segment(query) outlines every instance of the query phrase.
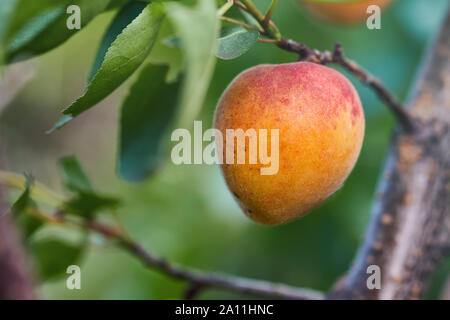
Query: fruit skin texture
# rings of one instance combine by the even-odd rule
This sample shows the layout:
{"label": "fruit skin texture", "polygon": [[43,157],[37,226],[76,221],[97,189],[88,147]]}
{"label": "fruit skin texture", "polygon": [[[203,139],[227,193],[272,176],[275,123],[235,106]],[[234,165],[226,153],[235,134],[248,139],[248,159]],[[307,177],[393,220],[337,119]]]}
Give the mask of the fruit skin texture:
{"label": "fruit skin texture", "polygon": [[313,15],[323,20],[334,23],[351,24],[356,24],[365,21],[369,16],[366,11],[369,5],[378,5],[382,10],[390,4],[391,0],[355,0],[343,2],[314,2],[307,0],[300,0],[304,7]]}
{"label": "fruit skin texture", "polygon": [[[365,124],[363,111],[358,93],[348,79],[338,72],[328,67],[306,62],[297,62],[288,64],[272,65],[261,65],[248,69],[236,77],[224,92],[218,103],[213,126],[222,132],[224,139],[223,156],[225,160],[226,144],[226,129],[261,129],[279,129],[279,171],[273,175],[260,175],[260,168],[269,166],[261,164],[258,156],[258,164],[249,164],[249,148],[246,147],[246,164],[222,164],[221,169],[227,185],[246,215],[253,220],[268,225],[274,225],[287,222],[303,215],[326,199],[340,187],[353,168],[359,155],[363,140]],[[270,156],[270,142],[268,138],[268,151]],[[247,139],[246,146],[250,145]]]}

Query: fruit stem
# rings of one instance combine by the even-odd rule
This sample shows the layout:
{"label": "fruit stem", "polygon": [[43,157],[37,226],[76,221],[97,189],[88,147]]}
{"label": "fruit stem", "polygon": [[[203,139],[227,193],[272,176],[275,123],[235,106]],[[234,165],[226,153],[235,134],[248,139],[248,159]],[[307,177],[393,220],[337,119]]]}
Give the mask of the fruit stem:
{"label": "fruit stem", "polygon": [[269,23],[274,10],[278,2],[278,0],[272,0],[272,2],[270,6],[265,15],[264,20],[264,25],[268,25]]}
{"label": "fruit stem", "polygon": [[264,30],[262,34],[277,41],[281,41],[282,37],[278,29],[273,22],[269,20],[273,10],[278,0],[274,0],[271,5],[268,12],[269,14],[269,18],[266,23],[266,16],[261,13],[253,3],[251,0],[242,0],[246,7],[248,12],[255,18]]}
{"label": "fruit stem", "polygon": [[218,9],[217,14],[220,18],[221,17],[232,7],[234,3],[233,0],[228,0],[227,2]]}
{"label": "fruit stem", "polygon": [[231,23],[235,24],[240,25],[249,30],[259,30],[254,27],[250,25],[245,23],[238,20],[233,19],[228,17],[220,17],[221,20]]}

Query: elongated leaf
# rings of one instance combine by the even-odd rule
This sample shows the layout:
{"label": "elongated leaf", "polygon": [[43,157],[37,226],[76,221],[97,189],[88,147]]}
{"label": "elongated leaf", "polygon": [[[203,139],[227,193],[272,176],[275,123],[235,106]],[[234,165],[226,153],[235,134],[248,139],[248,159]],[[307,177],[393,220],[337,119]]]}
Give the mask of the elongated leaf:
{"label": "elongated leaf", "polygon": [[21,29],[16,33],[10,43],[8,43],[7,50],[9,56],[13,56],[17,54],[20,49],[24,48],[28,44],[36,37],[41,33],[50,25],[63,15],[65,11],[65,5],[60,5],[55,7],[50,8],[38,15],[34,17]]}
{"label": "elongated leaf", "polygon": [[100,68],[108,49],[117,37],[123,30],[126,27],[138,16],[147,5],[147,3],[139,1],[131,1],[124,6],[117,14],[108,28],[102,40],[98,51],[93,64],[90,74],[88,78],[88,82],[90,82]]}
{"label": "elongated leaf", "polygon": [[84,248],[84,244],[73,244],[61,239],[49,238],[51,239],[44,239],[33,241],[30,246],[30,248],[33,257],[36,263],[39,274],[42,280],[48,280],[64,274],[68,266],[76,264],[81,257]]}
{"label": "elongated leaf", "polygon": [[121,175],[126,179],[134,181],[141,180],[153,172],[161,163],[163,159],[161,140],[165,135],[173,120],[178,98],[179,85],[179,81],[171,84],[165,84],[165,78],[169,68],[165,66],[147,65],[141,72],[138,78],[131,88],[129,93],[122,106],[120,123],[121,127],[120,140],[120,147],[119,170]]}
{"label": "elongated leaf", "polygon": [[72,4],[79,5],[81,12],[81,27],[83,27],[93,19],[97,15],[105,10],[109,2],[115,0],[80,0],[76,1],[66,0],[44,0],[40,1],[20,0],[20,2],[8,33],[8,42],[6,47],[8,62],[20,55],[35,55],[43,53],[52,49],[65,41],[78,31],[77,29],[71,30],[68,29],[66,23],[69,16],[66,12],[68,6]]}
{"label": "elongated leaf", "polygon": [[0,47],[3,47],[3,42],[9,28],[10,21],[14,11],[15,11],[19,0],[4,0],[0,1]]}
{"label": "elongated leaf", "polygon": [[44,0],[39,3],[37,1],[15,0],[2,0],[0,3],[0,35],[2,51],[2,58],[1,62],[7,62],[7,55],[9,43],[14,40],[13,36],[21,30],[31,20],[36,16],[39,15],[44,11],[57,5],[55,0]]}
{"label": "elongated leaf", "polygon": [[[16,0],[14,5],[12,9],[8,12],[9,16],[9,22],[5,31],[6,40],[11,41],[13,37],[23,29],[31,20],[37,16],[41,15],[45,11],[67,3],[67,0],[43,0],[39,1],[21,0]],[[6,1],[12,3],[12,0],[8,0]]]}
{"label": "elongated leaf", "polygon": [[186,72],[183,83],[183,89],[181,98],[180,113],[177,122],[181,126],[191,126],[193,121],[201,108],[209,85],[215,64],[215,54],[217,50],[217,39],[219,31],[219,21],[216,16],[216,6],[215,1],[207,0],[199,0],[197,6],[193,8],[179,3],[172,2],[166,3],[167,13],[181,40],[184,50],[184,58],[186,66]]}
{"label": "elongated leaf", "polygon": [[73,156],[68,156],[60,159],[59,164],[62,178],[64,186],[68,189],[74,192],[89,192],[93,191],[91,183],[87,177],[77,159]]}
{"label": "elongated leaf", "polygon": [[219,38],[219,47],[218,51],[216,55],[221,59],[228,60],[236,58],[240,56],[249,50],[256,42],[259,36],[259,31],[250,31],[245,29],[241,27],[233,27],[231,28],[224,28],[222,31],[221,38]]}
{"label": "elongated leaf", "polygon": [[80,114],[93,106],[102,100],[112,92],[130,76],[138,68],[148,55],[156,39],[164,14],[162,4],[154,3],[148,5],[136,19],[132,23],[127,26],[111,45],[100,68],[88,86],[86,92],[70,106],[62,112],[69,117],[66,117],[56,125],[55,129],[61,126],[74,117]]}

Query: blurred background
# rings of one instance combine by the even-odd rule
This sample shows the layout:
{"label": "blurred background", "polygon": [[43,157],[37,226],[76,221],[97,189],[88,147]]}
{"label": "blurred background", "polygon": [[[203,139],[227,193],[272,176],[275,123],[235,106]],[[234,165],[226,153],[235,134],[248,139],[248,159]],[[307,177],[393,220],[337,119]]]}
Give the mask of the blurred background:
{"label": "blurred background", "polygon": [[[198,165],[176,166],[167,161],[167,165],[144,183],[130,184],[117,177],[116,168],[119,105],[127,91],[126,84],[93,109],[84,113],[61,130],[49,135],[44,133],[59,119],[61,109],[71,103],[83,90],[100,39],[114,13],[110,12],[100,16],[62,46],[40,57],[31,60],[34,76],[7,106],[0,119],[0,135],[6,143],[6,170],[18,172],[30,172],[39,180],[58,190],[62,190],[56,164],[60,156],[76,154],[99,191],[121,197],[123,202],[117,213],[128,232],[149,250],[182,265],[243,276],[326,290],[347,270],[363,237],[375,194],[378,176],[386,154],[394,122],[387,110],[372,92],[350,76],[361,97],[367,118],[366,136],[361,155],[355,169],[343,187],[324,204],[307,216],[286,225],[271,227],[255,224],[244,216],[228,191],[217,166]],[[308,15],[295,0],[284,0],[279,2],[273,18],[284,35],[319,49],[331,49],[336,40],[342,43],[346,54],[384,81],[387,87],[404,101],[418,69],[422,54],[438,28],[448,0],[396,0],[382,13],[382,30],[368,30],[365,24],[353,26],[339,26],[322,22]],[[51,299],[174,299],[182,296],[185,283],[173,280],[144,267],[132,257],[111,245],[106,245],[101,238],[92,237],[93,243],[80,264],[82,272],[82,290],[67,290],[64,277],[46,281],[39,286],[40,297]],[[262,63],[295,62],[296,56],[269,44],[257,43],[248,53],[232,61],[218,61],[200,119],[211,124],[217,99],[230,81],[244,69]],[[435,276],[428,297],[438,298],[450,269],[450,262],[446,261]],[[67,237],[77,236],[50,226],[35,235],[41,237],[57,234]],[[199,298],[244,298],[239,296],[217,291],[205,291]],[[270,1],[257,0],[257,5],[264,10]]]}

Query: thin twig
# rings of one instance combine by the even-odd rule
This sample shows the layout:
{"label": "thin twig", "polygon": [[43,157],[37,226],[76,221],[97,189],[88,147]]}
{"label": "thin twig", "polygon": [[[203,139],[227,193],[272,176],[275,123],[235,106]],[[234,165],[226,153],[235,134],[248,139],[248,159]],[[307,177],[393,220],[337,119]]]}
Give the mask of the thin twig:
{"label": "thin twig", "polygon": [[238,20],[227,17],[220,17],[221,20],[231,23],[239,25],[249,30],[257,30],[256,28],[250,25]]}
{"label": "thin twig", "polygon": [[402,105],[388,89],[384,86],[382,82],[360,66],[355,62],[349,59],[344,56],[342,47],[340,43],[336,43],[333,52],[314,50],[302,43],[298,43],[290,39],[282,38],[282,40],[277,44],[281,49],[292,52],[297,53],[300,61],[306,61],[323,64],[333,63],[342,67],[345,69],[367,86],[373,89],[381,100],[386,104],[406,131],[411,132],[414,130],[417,125]]}
{"label": "thin twig", "polygon": [[[24,211],[48,223],[69,227],[74,226],[84,230],[94,232],[118,243],[118,245],[136,257],[148,267],[174,278],[187,281],[193,287],[197,287],[196,292],[193,296],[200,290],[204,290],[210,288],[218,288],[242,294],[248,294],[281,299],[314,300],[320,300],[325,298],[322,293],[309,289],[305,289],[259,280],[254,280],[221,274],[191,269],[175,265],[145,250],[140,244],[135,241],[120,227],[112,226],[105,223],[93,220],[87,220],[79,217],[75,218],[67,214],[61,214],[62,210],[58,204],[58,214],[54,215],[46,214],[34,209],[29,209]],[[16,182],[18,175],[6,172],[0,172],[5,177],[13,177],[16,179],[0,179],[0,185],[21,189],[24,190],[25,182],[22,186]],[[45,190],[59,200],[63,201],[64,197],[57,194],[41,183],[35,182],[31,187],[31,194],[42,194],[34,191],[33,189]]]}
{"label": "thin twig", "polygon": [[209,288],[219,288],[243,294],[249,294],[274,298],[283,299],[312,300],[321,300],[325,298],[322,293],[309,289],[305,289],[259,280],[254,280],[221,274],[196,270],[175,265],[162,258],[156,256],[147,251],[138,243],[123,235],[118,229],[99,222],[90,222],[80,226],[99,233],[108,238],[117,240],[120,246],[140,260],[148,267],[156,270],[174,278],[187,281],[192,286],[202,290]]}
{"label": "thin twig", "polygon": [[196,270],[175,265],[162,258],[158,257],[147,251],[138,243],[122,233],[118,228],[112,227],[103,223],[92,221],[87,221],[78,225],[82,228],[93,231],[113,240],[116,240],[120,246],[140,260],[148,267],[174,278],[187,281],[193,289],[195,288],[197,294],[199,290],[204,290],[208,288],[217,288],[231,291],[242,294],[249,294],[274,298],[283,299],[312,300],[323,300],[325,296],[321,293],[310,289],[305,289],[259,280],[254,280],[221,274]]}
{"label": "thin twig", "polygon": [[285,285],[259,280],[254,280],[215,273],[209,273],[192,269],[176,266],[161,258],[155,256],[149,253],[137,243],[129,240],[119,239],[122,246],[142,261],[146,265],[173,277],[182,280],[186,280],[192,285],[201,286],[203,291],[204,288],[218,288],[227,290],[242,294],[247,294],[270,297],[280,299],[313,300],[320,300],[324,299],[323,293],[308,289],[302,289]]}
{"label": "thin twig", "polygon": [[271,17],[278,2],[278,0],[272,0],[271,4],[264,17],[264,22],[263,20],[264,25],[268,25],[270,21]]}
{"label": "thin twig", "polygon": [[281,49],[298,54],[300,61],[305,61],[323,64],[333,63],[342,67],[345,69],[367,86],[374,90],[378,96],[387,106],[392,112],[398,121],[406,132],[413,132],[418,127],[418,123],[410,115],[402,105],[396,98],[383,84],[380,80],[361,67],[355,62],[349,59],[344,56],[342,47],[338,42],[335,46],[333,52],[314,50],[302,43],[299,43],[293,40],[282,37],[276,25],[270,20],[271,10],[277,2],[273,1],[268,13],[264,15],[258,10],[251,0],[243,0],[248,12],[255,18],[264,29],[263,35],[275,41],[274,43]]}
{"label": "thin twig", "polygon": [[276,40],[270,39],[265,39],[259,38],[256,40],[262,43],[276,43]]}
{"label": "thin twig", "polygon": [[233,5],[233,0],[228,0],[223,6],[218,9],[217,14],[220,17],[224,15]]}
{"label": "thin twig", "polygon": [[192,300],[196,298],[201,292],[204,288],[205,287],[200,285],[193,283],[195,284],[189,284],[184,293],[183,298],[186,300]]}
{"label": "thin twig", "polygon": [[279,41],[281,40],[281,35],[277,27],[274,27],[275,24],[271,22],[265,24],[265,15],[262,14],[253,3],[251,0],[243,0],[244,3],[247,8],[247,12],[249,13],[256,19],[263,29],[262,35],[263,35],[276,40]]}
{"label": "thin twig", "polygon": [[249,12],[247,7],[241,3],[237,0],[234,0],[234,5],[235,5],[243,10],[247,12]]}
{"label": "thin twig", "polygon": [[397,99],[383,84],[380,80],[372,75],[366,70],[364,69],[355,62],[349,59],[344,56],[342,47],[340,43],[336,43],[333,55],[333,60],[332,62],[343,67],[367,86],[372,88],[378,96],[394,114],[397,119],[407,131],[412,132],[417,125],[402,105]]}
{"label": "thin twig", "polygon": [[[56,208],[62,207],[64,201],[63,197],[56,193],[46,186],[34,180],[33,184],[33,188],[31,190],[31,196],[39,201]],[[0,184],[4,185],[18,189],[23,190],[26,184],[26,179],[24,175],[19,174],[0,170]]]}

